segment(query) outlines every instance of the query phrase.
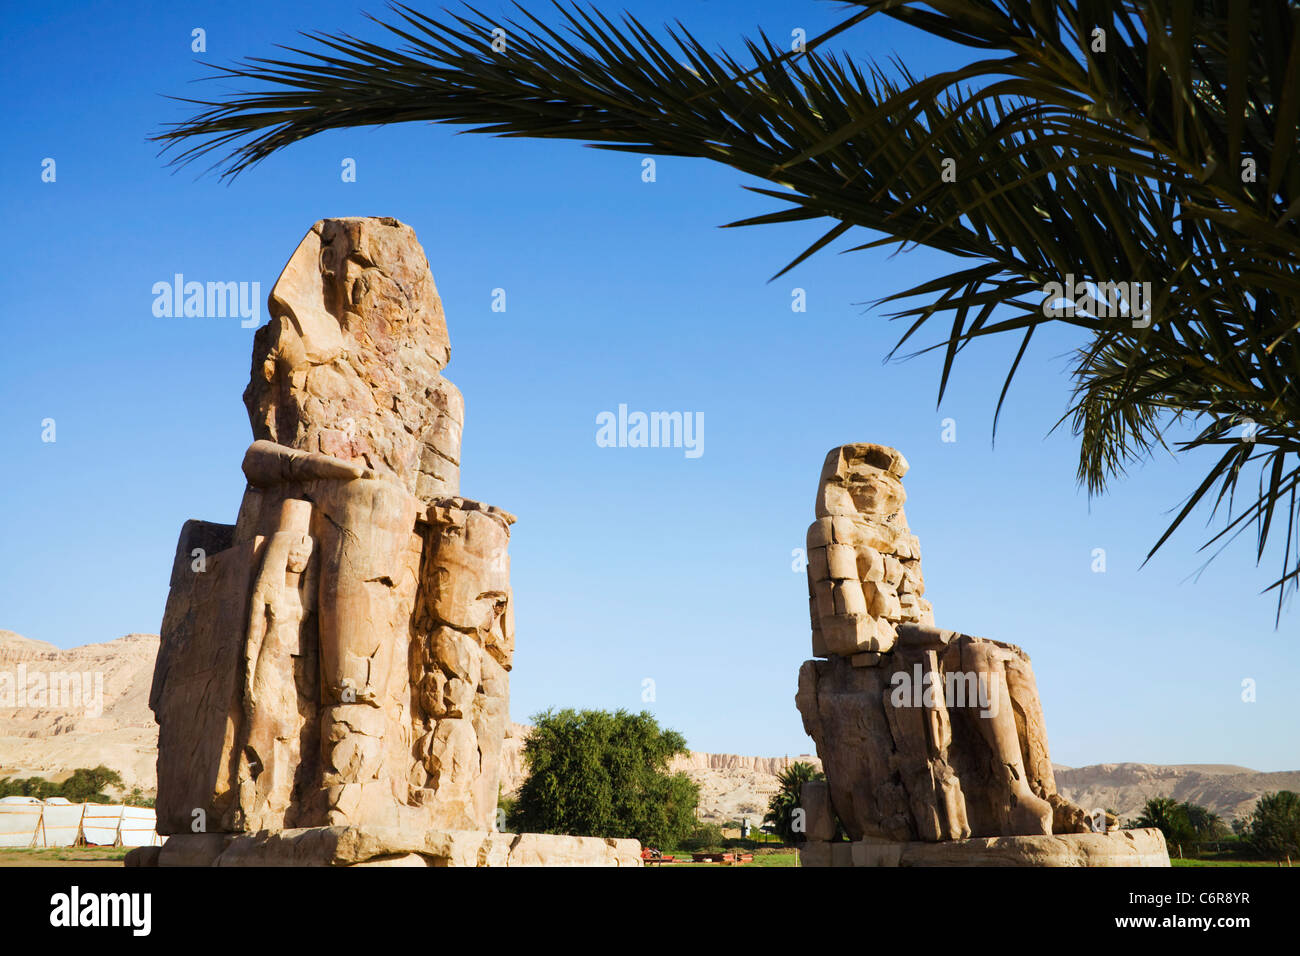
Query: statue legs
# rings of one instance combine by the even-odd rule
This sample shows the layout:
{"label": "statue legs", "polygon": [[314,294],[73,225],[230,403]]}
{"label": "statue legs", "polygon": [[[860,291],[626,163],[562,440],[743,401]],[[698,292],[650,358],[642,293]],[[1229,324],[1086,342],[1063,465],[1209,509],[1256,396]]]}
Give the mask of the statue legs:
{"label": "statue legs", "polygon": [[285,823],[276,813],[291,805],[299,755],[301,722],[295,718],[299,711],[299,692],[295,679],[294,659],[301,653],[300,633],[303,620],[315,604],[309,563],[314,544],[309,532],[312,505],[308,501],[290,498],[280,503],[277,529],[264,544],[261,564],[253,589],[247,625],[245,654],[243,707],[248,734],[240,755],[240,808],[246,825],[256,829]]}
{"label": "statue legs", "polygon": [[987,683],[987,708],[978,701],[967,701],[967,709],[975,711],[972,716],[990,752],[994,784],[1001,787],[1005,808],[1005,831],[1008,835],[1052,834],[1053,808],[1049,802],[1033,794],[1022,753],[1005,665],[1008,652],[989,641],[968,641],[962,648],[962,663]]}
{"label": "statue legs", "polygon": [[321,723],[323,778],[330,824],[351,822],[403,801],[406,773],[387,766],[385,757],[391,735],[388,694],[393,665],[391,634],[405,631],[410,612],[403,578],[411,572],[401,559],[407,551],[416,515],[416,499],[395,485],[378,479],[321,482],[319,507],[322,512],[319,636],[322,710]]}

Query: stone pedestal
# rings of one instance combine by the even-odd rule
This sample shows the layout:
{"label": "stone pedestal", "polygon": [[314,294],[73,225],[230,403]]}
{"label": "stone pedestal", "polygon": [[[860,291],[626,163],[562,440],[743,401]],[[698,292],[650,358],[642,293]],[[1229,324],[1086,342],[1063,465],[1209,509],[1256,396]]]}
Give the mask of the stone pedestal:
{"label": "stone pedestal", "polygon": [[379,866],[480,867],[564,866],[573,867],[641,867],[640,844],[634,840],[540,834],[517,834],[472,830],[413,830],[400,828],[335,826],[262,831],[244,834],[181,834],[170,837],[162,847],[140,847],[127,854],[126,866],[327,867]]}
{"label": "stone pedestal", "polygon": [[1149,828],[1094,833],[974,838],[933,842],[918,841],[892,842],[863,840],[851,843],[808,842],[801,849],[801,865],[811,867],[1165,867],[1171,866],[1164,837],[1159,829]]}

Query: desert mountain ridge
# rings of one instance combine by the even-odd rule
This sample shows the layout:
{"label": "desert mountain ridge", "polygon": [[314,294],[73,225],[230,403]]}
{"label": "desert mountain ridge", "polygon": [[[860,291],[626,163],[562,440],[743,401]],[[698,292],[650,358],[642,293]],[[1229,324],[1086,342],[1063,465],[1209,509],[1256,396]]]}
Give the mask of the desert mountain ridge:
{"label": "desert mountain ridge", "polygon": [[[157,727],[147,703],[159,638],[153,634],[130,634],[112,641],[65,649],[0,629],[0,776],[60,777],[79,767],[106,765],[120,772],[125,787],[152,791],[156,786]],[[1075,768],[1056,764],[1057,789],[1081,806],[1111,808],[1123,818],[1136,816],[1148,798],[1165,795],[1203,805],[1227,819],[1248,814],[1261,793],[1286,789],[1300,792],[1300,771],[1262,772],[1235,765],[1213,764],[1156,765],[1140,763],[1108,763]],[[763,757],[693,751],[676,758],[671,767],[684,772],[700,786],[700,819],[718,823],[746,818],[757,823],[779,786],[777,774],[799,760],[821,767],[816,756]],[[523,744],[531,727],[513,722],[503,750],[503,792],[513,793],[523,781]],[[24,693],[18,685],[25,680],[27,686],[45,684],[45,694]]]}

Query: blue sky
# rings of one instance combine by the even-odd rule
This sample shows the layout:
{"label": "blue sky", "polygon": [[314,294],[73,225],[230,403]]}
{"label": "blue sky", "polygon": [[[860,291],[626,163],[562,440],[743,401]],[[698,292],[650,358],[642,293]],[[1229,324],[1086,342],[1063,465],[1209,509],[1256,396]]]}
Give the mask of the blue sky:
{"label": "blue sky", "polygon": [[[220,93],[190,49],[192,28],[206,29],[208,60],[268,54],[303,30],[348,30],[376,37],[355,0],[302,3],[39,4],[6,13],[7,134],[0,148],[9,279],[0,364],[0,440],[7,472],[0,493],[0,627],[66,647],[159,628],[176,534],[187,517],[233,522],[243,486],[238,464],[251,435],[241,400],[253,336],[237,319],[154,317],[152,285],[173,277],[260,282],[263,299],[304,231],[327,215],[394,215],[417,230],[443,299],[453,346],[447,373],[467,399],[461,493],[518,514],[511,547],[518,633],[511,710],[518,721],[548,706],[649,709],[699,750],[773,755],[811,750],[793,703],[798,665],[809,656],[806,586],[791,551],[802,547],[823,455],[838,443],[873,440],[900,448],[910,460],[908,517],[922,544],[927,585],[939,625],[1019,644],[1032,655],[1056,762],[1236,763],[1268,771],[1300,767],[1293,689],[1300,683],[1296,609],[1275,630],[1267,576],[1244,541],[1197,576],[1202,529],[1194,523],[1141,571],[1142,558],[1201,475],[1198,461],[1156,460],[1093,502],[1075,485],[1076,444],[1067,431],[1047,434],[1068,405],[1067,334],[1041,336],[1029,353],[991,446],[992,413],[1013,342],[971,347],[937,410],[938,358],[883,363],[901,329],[863,303],[932,277],[946,265],[937,254],[824,251],[775,283],[767,280],[819,233],[814,226],[719,230],[718,225],[774,208],[742,187],[744,177],[704,162],[659,158],[655,183],[641,181],[641,157],[554,143],[459,135],[451,128],[412,125],[324,134],[274,157],[230,183],[167,169],[145,137],[187,111],[163,96]],[[652,26],[677,17],[702,38],[734,48],[760,25],[777,38],[835,22],[833,3],[624,2]],[[705,452],[596,447],[596,415],[618,408],[703,412]],[[882,19],[847,34],[839,45],[857,56],[900,57],[918,74],[953,64],[952,50]],[[507,289],[507,312],[492,312],[492,289]],[[791,312],[793,288],[806,290],[807,312]],[[342,159],[356,160],[357,182],[341,181]],[[55,419],[57,442],[41,442],[43,419]],[[957,442],[941,441],[943,419],[956,420]],[[1241,701],[1242,680],[1257,681],[1257,701]],[[57,161],[55,183],[40,180],[45,157]],[[1106,549],[1106,573],[1092,572],[1094,548]],[[655,680],[655,702],[642,703],[644,679]]]}

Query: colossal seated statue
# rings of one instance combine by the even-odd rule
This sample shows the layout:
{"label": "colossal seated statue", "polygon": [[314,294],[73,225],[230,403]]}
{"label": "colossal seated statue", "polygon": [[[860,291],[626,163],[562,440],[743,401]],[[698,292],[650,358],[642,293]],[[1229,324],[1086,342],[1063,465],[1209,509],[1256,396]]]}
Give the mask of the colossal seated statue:
{"label": "colossal seated statue", "polygon": [[925,598],[919,543],[906,524],[902,480],[909,466],[898,450],[863,442],[835,448],[827,455],[819,484],[815,520],[808,532],[808,575],[814,656],[800,670],[796,704],[824,765],[830,806],[851,840],[940,841],[980,837],[1074,833],[1089,830],[1089,816],[1056,793],[1041,707],[1028,657],[1015,646],[935,628],[931,605]]}
{"label": "colossal seated statue", "polygon": [[457,496],[463,404],[458,390],[440,374],[450,355],[445,321],[425,256],[410,228],[388,218],[323,219],[302,240],[270,294],[270,321],[256,333],[251,380],[244,396],[255,438],[244,457],[245,494],[234,526],[188,521],[178,541],[150,702],[160,724],[158,826],[160,834],[227,833],[354,825],[425,831],[494,829],[501,748],[507,725],[513,625],[507,549],[512,515]]}

